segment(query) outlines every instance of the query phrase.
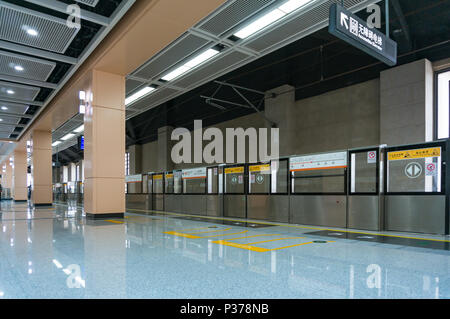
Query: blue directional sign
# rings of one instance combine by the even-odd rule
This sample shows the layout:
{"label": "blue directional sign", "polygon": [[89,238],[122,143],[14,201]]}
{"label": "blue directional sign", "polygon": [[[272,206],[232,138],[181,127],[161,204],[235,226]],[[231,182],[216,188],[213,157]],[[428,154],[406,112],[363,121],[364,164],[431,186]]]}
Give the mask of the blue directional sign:
{"label": "blue directional sign", "polygon": [[385,63],[390,66],[393,66],[397,64],[397,43],[376,29],[368,27],[367,23],[343,7],[337,4],[333,4],[330,8],[329,31],[330,33],[352,45]]}

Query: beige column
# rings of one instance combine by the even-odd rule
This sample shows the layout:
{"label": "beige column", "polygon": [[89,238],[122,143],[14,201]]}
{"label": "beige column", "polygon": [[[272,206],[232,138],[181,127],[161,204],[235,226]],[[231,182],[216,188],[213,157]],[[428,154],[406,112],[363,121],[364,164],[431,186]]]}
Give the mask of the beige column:
{"label": "beige column", "polygon": [[33,179],[31,201],[36,206],[45,206],[52,205],[52,148],[51,144],[52,142],[51,131],[42,131],[36,130],[32,132],[32,146],[31,148],[32,152],[31,172]]}
{"label": "beige column", "polygon": [[13,176],[14,192],[13,190],[14,196],[14,201],[18,202],[27,201],[27,154],[25,146],[18,146],[14,151],[14,161]]}
{"label": "beige column", "polygon": [[86,109],[84,120],[85,130],[84,173],[85,178],[84,197],[84,205],[87,218],[99,218],[122,217],[125,211],[124,176],[125,140],[125,77],[95,70],[91,74],[91,88],[86,94],[92,100]]}

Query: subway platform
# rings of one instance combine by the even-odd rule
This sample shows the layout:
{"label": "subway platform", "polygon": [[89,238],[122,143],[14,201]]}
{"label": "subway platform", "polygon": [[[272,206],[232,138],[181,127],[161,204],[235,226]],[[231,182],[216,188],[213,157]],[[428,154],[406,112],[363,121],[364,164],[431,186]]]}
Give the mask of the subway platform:
{"label": "subway platform", "polygon": [[402,298],[439,299],[450,298],[450,237],[407,233],[361,231],[216,217],[211,217],[141,210],[128,210],[123,219],[90,220],[85,218],[83,209],[75,203],[63,204],[56,203],[50,208],[32,208],[27,203],[1,202],[0,262],[0,299],[27,298],[125,298],[230,299],[234,298],[257,299],[337,298],[342,299],[381,299]]}

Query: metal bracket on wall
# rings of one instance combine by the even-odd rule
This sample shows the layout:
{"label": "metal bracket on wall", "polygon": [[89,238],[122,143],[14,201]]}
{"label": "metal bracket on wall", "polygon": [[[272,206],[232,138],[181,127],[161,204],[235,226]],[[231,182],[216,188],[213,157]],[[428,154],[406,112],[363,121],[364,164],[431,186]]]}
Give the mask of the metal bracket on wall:
{"label": "metal bracket on wall", "polygon": [[[268,122],[269,122],[272,128],[277,127],[277,124],[266,117],[264,113],[260,109],[261,105],[265,100],[265,94],[264,92],[236,85],[225,82],[217,81],[213,81],[219,85],[215,92],[210,96],[199,96],[205,99],[205,103],[212,106],[222,110],[226,110],[226,107],[218,103],[223,103],[227,104],[246,108],[250,108],[254,110]],[[218,92],[223,86],[230,87],[238,96],[244,100],[246,104],[242,104],[229,101],[221,99],[215,97]],[[262,97],[259,101],[257,106],[248,99],[240,90],[242,90],[262,95]]]}

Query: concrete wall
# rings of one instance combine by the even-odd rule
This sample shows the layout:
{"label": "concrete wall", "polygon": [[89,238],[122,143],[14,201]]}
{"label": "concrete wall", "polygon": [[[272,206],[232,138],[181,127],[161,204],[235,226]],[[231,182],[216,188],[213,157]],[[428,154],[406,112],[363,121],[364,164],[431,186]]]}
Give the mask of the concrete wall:
{"label": "concrete wall", "polygon": [[380,140],[382,144],[394,145],[425,142],[433,140],[433,68],[430,61],[423,59],[404,65],[381,72],[380,79]]}
{"label": "concrete wall", "polygon": [[[313,97],[296,101],[293,88],[285,85],[267,92],[264,116],[276,124],[280,131],[280,156],[297,155],[346,149],[383,144],[394,145],[428,141],[432,139],[433,121],[433,69],[431,63],[426,59],[389,69],[381,73],[380,78],[332,91]],[[170,169],[177,169],[209,165],[205,163],[180,164],[166,163],[168,143],[166,136],[158,136],[160,140],[142,145],[140,158],[141,172],[160,171],[163,160]],[[214,125],[225,134],[225,128],[270,128],[270,123],[256,113]],[[246,161],[248,161],[248,145],[246,145]],[[158,154],[159,150],[163,150],[162,159]],[[129,152],[136,152],[134,147],[130,147]],[[210,142],[204,140],[203,147]],[[190,149],[194,149],[193,142]],[[226,156],[224,148],[224,160]]]}

